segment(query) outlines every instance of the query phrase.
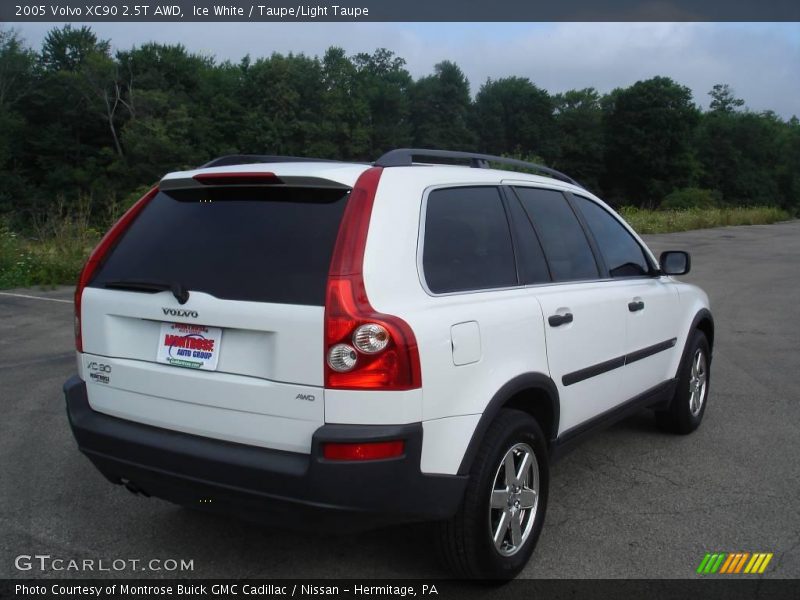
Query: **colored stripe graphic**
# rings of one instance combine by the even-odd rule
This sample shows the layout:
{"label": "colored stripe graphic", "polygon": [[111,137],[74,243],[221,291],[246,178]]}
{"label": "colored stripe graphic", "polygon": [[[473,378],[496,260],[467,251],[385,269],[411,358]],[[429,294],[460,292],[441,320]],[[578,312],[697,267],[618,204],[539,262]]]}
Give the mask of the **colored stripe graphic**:
{"label": "colored stripe graphic", "polygon": [[767,566],[771,560],[773,556],[773,553],[767,553],[764,560],[761,564],[760,568],[759,573],[764,573],[764,570],[765,572]]}
{"label": "colored stripe graphic", "polygon": [[726,556],[726,553],[720,553],[716,561],[711,568],[710,573],[716,573]]}
{"label": "colored stripe graphic", "polygon": [[738,574],[739,573],[740,573],[745,563],[745,562],[749,556],[749,553],[745,552],[746,553],[742,553],[741,557],[739,560],[734,572]]}
{"label": "colored stripe graphic", "polygon": [[773,553],[760,553],[735,552],[731,553],[706,553],[696,571],[699,574],[763,574],[774,555]]}
{"label": "colored stripe graphic", "polygon": [[744,573],[757,573],[757,570],[760,566],[760,564],[763,559],[763,555],[760,553],[755,553],[745,569]]}
{"label": "colored stripe graphic", "polygon": [[704,570],[709,561],[711,557],[711,553],[706,553],[698,568],[696,572],[699,574],[704,573]]}
{"label": "colored stripe graphic", "polygon": [[720,569],[720,574],[730,573],[730,567],[738,561],[739,554],[735,553],[730,553]]}

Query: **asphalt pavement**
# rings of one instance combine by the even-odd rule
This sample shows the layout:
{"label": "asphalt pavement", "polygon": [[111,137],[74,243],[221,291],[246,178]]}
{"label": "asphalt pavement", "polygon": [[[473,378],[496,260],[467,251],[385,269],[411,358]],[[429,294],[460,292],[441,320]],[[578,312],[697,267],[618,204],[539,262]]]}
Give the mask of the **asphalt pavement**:
{"label": "asphalt pavement", "polygon": [[[592,438],[553,467],[547,520],[536,551],[522,578],[692,578],[705,552],[771,552],[775,555],[763,577],[800,578],[800,282],[800,220],[767,226],[734,227],[646,237],[653,250],[686,249],[693,254],[693,270],[685,279],[699,284],[709,293],[716,322],[716,339],[709,404],[701,428],[690,436],[674,436],[659,432],[647,411],[628,419]],[[177,507],[163,501],[138,497],[106,481],[77,450],[66,419],[61,385],[75,370],[71,288],[10,290],[0,293],[0,577],[174,576],[189,577],[359,577],[435,578],[448,576],[436,563],[430,529],[424,525],[404,526],[351,535],[329,535],[270,528]],[[39,555],[78,561],[140,560],[137,570],[94,572],[41,570],[35,561],[30,570],[17,570],[18,556]],[[192,561],[192,571],[138,570],[152,559]]]}

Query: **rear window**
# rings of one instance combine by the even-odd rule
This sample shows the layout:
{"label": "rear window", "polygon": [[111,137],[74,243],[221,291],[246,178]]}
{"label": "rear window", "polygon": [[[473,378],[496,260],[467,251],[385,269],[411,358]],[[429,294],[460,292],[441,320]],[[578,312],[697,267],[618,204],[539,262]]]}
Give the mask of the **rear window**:
{"label": "rear window", "polygon": [[101,266],[90,285],[103,288],[108,283],[124,281],[179,283],[189,290],[204,292],[223,299],[324,306],[328,271],[348,192],[340,189],[228,187],[218,188],[160,191],[143,210]]}

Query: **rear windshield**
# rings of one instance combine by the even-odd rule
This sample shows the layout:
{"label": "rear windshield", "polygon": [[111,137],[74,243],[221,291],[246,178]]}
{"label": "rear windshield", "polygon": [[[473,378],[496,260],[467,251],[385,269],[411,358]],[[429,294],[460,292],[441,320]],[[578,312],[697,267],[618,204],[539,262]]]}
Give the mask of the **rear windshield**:
{"label": "rear windshield", "polygon": [[223,299],[323,306],[329,265],[348,193],[340,189],[227,187],[218,188],[160,191],[142,211],[101,266],[90,285],[103,288],[109,283],[131,281],[178,283],[188,290],[201,291]]}

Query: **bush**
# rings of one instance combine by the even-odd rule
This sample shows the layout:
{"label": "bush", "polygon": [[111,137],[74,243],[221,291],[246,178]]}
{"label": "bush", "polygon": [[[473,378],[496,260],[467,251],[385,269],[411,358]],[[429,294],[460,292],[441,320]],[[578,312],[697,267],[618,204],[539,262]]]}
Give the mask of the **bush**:
{"label": "bush", "polygon": [[714,208],[720,205],[722,199],[721,195],[718,191],[714,190],[690,187],[672,191],[662,202],[659,207],[660,210],[682,210],[694,208],[701,208],[703,209]]}
{"label": "bush", "polygon": [[[33,228],[29,235],[23,235],[12,230],[7,222],[0,222],[0,288],[23,287],[42,285],[74,284],[92,248],[96,245],[105,229],[99,230],[90,226],[89,202],[85,202],[77,210],[67,211],[59,201],[48,212],[35,218]],[[102,215],[103,220],[119,215]]]}
{"label": "bush", "polygon": [[31,285],[32,257],[25,249],[19,236],[9,228],[7,222],[3,221],[0,225],[0,288],[5,288]]}
{"label": "bush", "polygon": [[705,209],[697,208],[692,208],[685,210],[662,210],[654,211],[627,206],[619,210],[620,214],[639,234],[666,233],[724,226],[767,224],[790,219],[791,215],[782,209],[771,207],[745,207],[709,208]]}

